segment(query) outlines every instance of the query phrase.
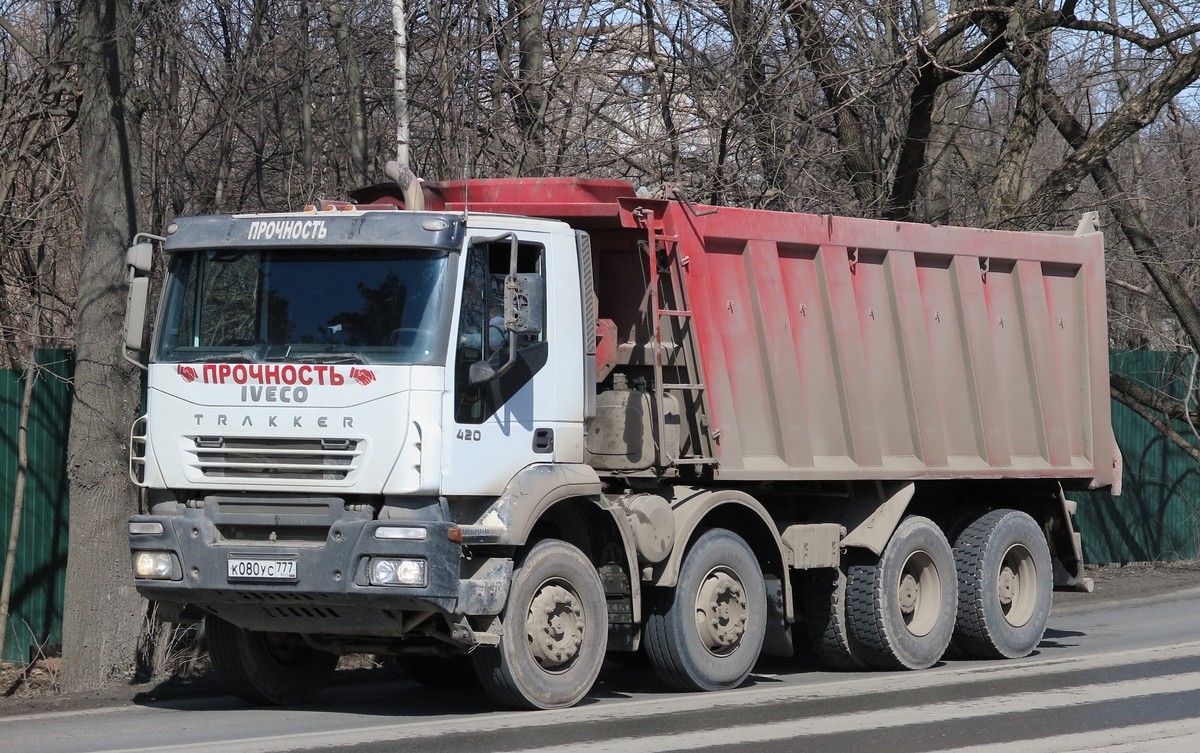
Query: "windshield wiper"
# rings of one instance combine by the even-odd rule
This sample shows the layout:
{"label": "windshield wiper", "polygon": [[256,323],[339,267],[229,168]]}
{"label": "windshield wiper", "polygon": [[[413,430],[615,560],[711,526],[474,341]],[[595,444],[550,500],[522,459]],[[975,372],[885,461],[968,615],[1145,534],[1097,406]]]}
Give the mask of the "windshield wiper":
{"label": "windshield wiper", "polygon": [[188,359],[181,361],[184,363],[205,363],[228,362],[254,363],[258,361],[257,353],[253,351],[238,351],[234,352],[219,354],[215,354]]}
{"label": "windshield wiper", "polygon": [[366,364],[370,362],[358,352],[313,352],[266,359],[270,361],[293,361],[302,363]]}

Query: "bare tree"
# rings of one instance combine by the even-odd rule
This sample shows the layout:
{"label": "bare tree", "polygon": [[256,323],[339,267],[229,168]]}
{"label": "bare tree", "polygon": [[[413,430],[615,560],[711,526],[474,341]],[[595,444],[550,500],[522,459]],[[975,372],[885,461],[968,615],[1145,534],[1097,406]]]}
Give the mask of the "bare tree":
{"label": "bare tree", "polygon": [[127,518],[137,510],[135,491],[126,473],[125,446],[126,428],[137,413],[138,371],[121,358],[119,346],[124,304],[124,249],[137,228],[141,172],[141,143],[138,118],[137,90],[133,87],[134,49],[132,17],[128,3],[80,0],[78,24],[78,81],[81,92],[79,124],[83,193],[81,272],[75,308],[77,333],[74,396],[68,454],[70,485],[70,537],[63,635],[64,689],[77,690],[96,688],[127,677],[134,667],[137,641],[142,623],[143,604],[130,579],[126,532]]}
{"label": "bare tree", "polygon": [[394,98],[396,125],[396,149],[397,159],[405,168],[410,165],[409,145],[410,135],[410,125],[407,84],[408,51],[407,32],[407,20],[404,0],[392,0],[392,14],[393,32],[395,36],[394,75]]}

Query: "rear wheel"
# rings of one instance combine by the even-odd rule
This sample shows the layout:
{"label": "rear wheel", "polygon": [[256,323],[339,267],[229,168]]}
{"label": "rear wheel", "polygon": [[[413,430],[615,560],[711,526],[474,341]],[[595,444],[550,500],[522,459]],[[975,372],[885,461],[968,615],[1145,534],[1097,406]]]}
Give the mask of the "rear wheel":
{"label": "rear wheel", "polygon": [[931,666],[941,658],[952,637],[956,617],[957,591],[954,554],[939,527],[924,517],[913,516],[905,519],[896,530],[876,564],[851,566],[848,578],[849,606],[851,634],[859,642],[867,665],[879,669],[921,669]]}
{"label": "rear wheel", "polygon": [[757,661],[765,636],[767,608],[764,581],[760,566],[751,549],[742,538],[725,529],[713,529],[700,536],[685,556],[676,588],[660,589],[656,594],[645,626],[647,655],[660,678],[670,686],[683,690],[717,690],[735,687],[745,681]]}
{"label": "rear wheel", "polygon": [[601,668],[607,644],[607,609],[603,587],[595,566],[575,547],[560,540],[544,540],[533,547],[516,569],[502,618],[503,630],[498,647],[479,647],[471,655],[481,685],[498,702],[511,707],[544,709],[573,706],[591,689]]}
{"label": "rear wheel", "polygon": [[979,658],[1019,658],[1031,653],[1043,637],[1051,609],[1053,581],[1050,553],[1042,530],[1028,514],[1014,510],[995,510],[978,519],[964,530],[956,540],[955,549],[959,591],[956,641],[968,655]]}
{"label": "rear wheel", "polygon": [[246,702],[257,705],[289,705],[302,703],[311,699],[323,688],[337,665],[338,656],[309,647],[300,636],[292,634],[259,632],[243,629],[212,615],[205,618],[206,639],[212,663],[232,693]]}
{"label": "rear wheel", "polygon": [[809,570],[804,572],[804,628],[807,639],[818,659],[829,668],[844,670],[860,669],[865,666],[861,649],[850,632],[847,615],[846,596],[847,575],[845,569],[839,567]]}

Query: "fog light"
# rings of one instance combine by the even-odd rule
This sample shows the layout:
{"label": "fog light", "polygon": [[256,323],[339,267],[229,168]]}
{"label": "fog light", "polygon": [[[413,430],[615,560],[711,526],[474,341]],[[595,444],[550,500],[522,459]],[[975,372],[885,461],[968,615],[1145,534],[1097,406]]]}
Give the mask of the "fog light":
{"label": "fog light", "polygon": [[426,561],[417,559],[396,559],[374,558],[370,561],[370,581],[372,585],[423,587],[427,585]]}
{"label": "fog light", "polygon": [[169,552],[162,552],[142,551],[135,554],[134,559],[134,568],[135,576],[139,578],[158,579],[172,579],[174,574],[173,559]]}

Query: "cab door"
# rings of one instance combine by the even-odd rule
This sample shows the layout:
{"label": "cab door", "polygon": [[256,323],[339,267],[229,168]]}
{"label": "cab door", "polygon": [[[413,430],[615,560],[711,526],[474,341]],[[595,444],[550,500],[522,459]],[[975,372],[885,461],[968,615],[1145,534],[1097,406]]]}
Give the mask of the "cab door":
{"label": "cab door", "polygon": [[[443,493],[447,495],[499,495],[516,472],[530,464],[556,462],[556,407],[562,345],[558,343],[547,313],[549,294],[536,304],[541,310],[528,312],[541,325],[536,332],[515,332],[505,327],[505,281],[515,267],[519,275],[539,275],[545,290],[551,278],[550,234],[474,231],[470,239],[461,269],[454,339],[447,376],[447,393],[444,404]],[[498,376],[482,384],[471,384],[472,365],[483,361]]]}

